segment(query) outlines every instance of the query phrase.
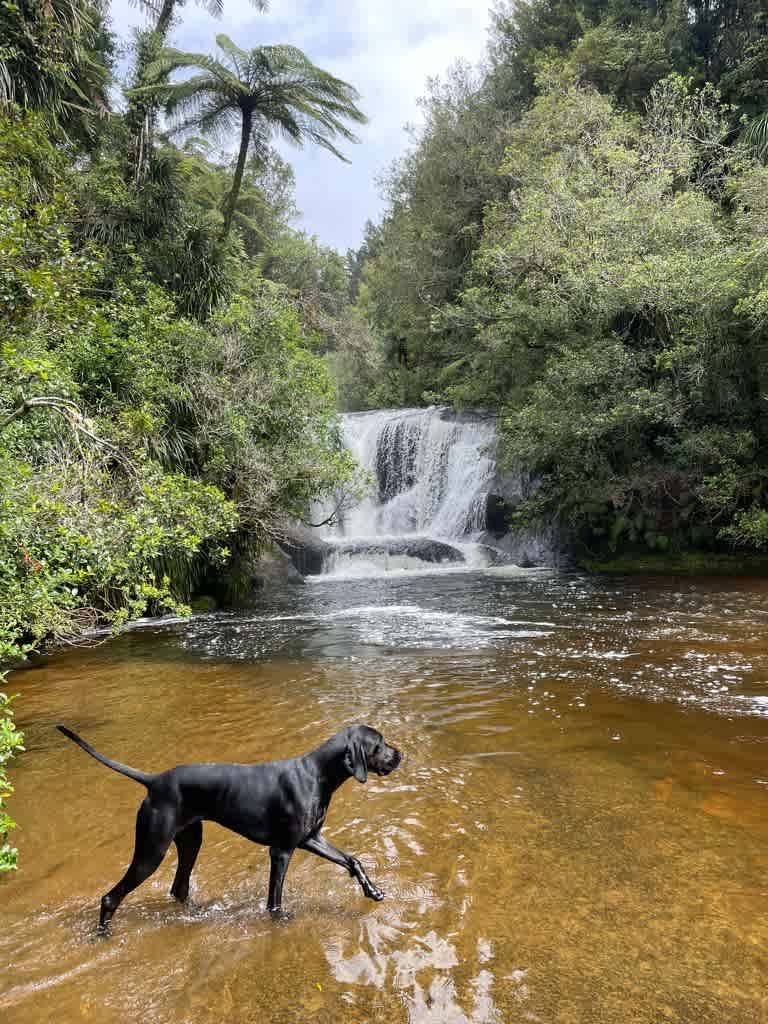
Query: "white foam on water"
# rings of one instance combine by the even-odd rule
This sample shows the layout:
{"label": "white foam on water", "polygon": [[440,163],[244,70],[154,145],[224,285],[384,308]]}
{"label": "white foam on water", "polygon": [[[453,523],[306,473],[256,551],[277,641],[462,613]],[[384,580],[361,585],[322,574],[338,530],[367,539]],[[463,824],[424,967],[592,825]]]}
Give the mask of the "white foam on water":
{"label": "white foam on water", "polygon": [[[462,627],[510,626],[523,624],[517,621],[498,616],[471,615],[454,612],[444,612],[427,609],[413,604],[369,605],[352,606],[325,613],[313,613],[261,616],[260,621],[329,621],[343,619],[384,617],[391,616],[408,617],[427,622],[446,623],[455,624]],[[525,625],[538,625],[549,626],[551,623],[525,623]]]}
{"label": "white foam on water", "polygon": [[[342,415],[342,431],[345,443],[360,465],[376,481],[366,497],[352,509],[345,511],[337,524],[326,531],[327,537],[368,538],[417,534],[437,538],[458,538],[484,527],[485,497],[496,472],[492,451],[496,437],[495,420],[482,418],[460,420],[439,406],[422,409],[383,410]],[[329,503],[326,516],[333,511],[333,505]]]}
{"label": "white foam on water", "polygon": [[[378,550],[330,553],[323,574],[346,579],[429,571],[456,571],[456,564],[448,557],[435,561],[419,557],[417,551],[385,550],[387,541],[413,540],[447,542],[460,550],[465,562],[462,568],[485,568],[492,560],[489,552],[473,542],[485,526],[486,501],[497,472],[493,454],[496,437],[495,420],[478,416],[461,418],[438,406],[424,409],[380,410],[341,416],[344,443],[373,483],[361,501],[351,508],[344,509],[336,522],[322,529],[324,539],[330,542],[375,542]],[[331,501],[315,509],[312,518],[321,521],[331,516],[337,503]]]}

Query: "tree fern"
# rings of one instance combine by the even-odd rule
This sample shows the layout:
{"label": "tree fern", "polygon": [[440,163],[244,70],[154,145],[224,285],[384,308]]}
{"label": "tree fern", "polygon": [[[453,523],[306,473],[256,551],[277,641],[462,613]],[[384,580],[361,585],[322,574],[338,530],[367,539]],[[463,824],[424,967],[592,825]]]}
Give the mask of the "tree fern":
{"label": "tree fern", "polygon": [[742,138],[753,156],[765,163],[768,154],[768,111],[751,120],[744,130]]}
{"label": "tree fern", "polygon": [[[277,133],[299,147],[309,140],[343,160],[347,159],[334,142],[339,138],[350,142],[358,141],[346,122],[365,123],[366,118],[355,103],[360,98],[354,87],[313,64],[301,50],[289,45],[263,46],[247,51],[236,45],[227,35],[219,34],[216,40],[223,59],[166,47],[146,70],[146,85],[136,93],[151,92],[164,102],[167,115],[178,132],[194,131],[223,140],[229,138],[239,129],[240,141],[232,187],[223,204],[224,223],[223,238],[229,233],[237,206],[245,164],[249,151],[262,163],[266,158],[271,138]],[[200,71],[190,78],[177,82],[166,81],[172,72],[188,68]]]}

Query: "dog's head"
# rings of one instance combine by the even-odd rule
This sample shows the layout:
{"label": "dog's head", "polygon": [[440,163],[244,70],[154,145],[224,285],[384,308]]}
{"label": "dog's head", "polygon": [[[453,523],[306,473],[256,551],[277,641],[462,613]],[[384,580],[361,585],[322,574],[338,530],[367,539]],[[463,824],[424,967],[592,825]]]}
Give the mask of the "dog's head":
{"label": "dog's head", "polygon": [[347,729],[344,763],[350,774],[360,783],[366,783],[369,770],[381,776],[387,775],[400,765],[401,755],[397,749],[387,744],[380,732],[368,726],[358,725]]}

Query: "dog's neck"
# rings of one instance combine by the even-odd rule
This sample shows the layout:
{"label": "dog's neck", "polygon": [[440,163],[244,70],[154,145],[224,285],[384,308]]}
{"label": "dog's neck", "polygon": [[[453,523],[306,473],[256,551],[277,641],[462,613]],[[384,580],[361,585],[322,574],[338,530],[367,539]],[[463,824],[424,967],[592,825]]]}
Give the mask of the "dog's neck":
{"label": "dog's neck", "polygon": [[330,796],[336,789],[350,778],[350,772],[345,762],[346,744],[346,736],[342,733],[332,737],[306,756],[316,765],[319,778]]}

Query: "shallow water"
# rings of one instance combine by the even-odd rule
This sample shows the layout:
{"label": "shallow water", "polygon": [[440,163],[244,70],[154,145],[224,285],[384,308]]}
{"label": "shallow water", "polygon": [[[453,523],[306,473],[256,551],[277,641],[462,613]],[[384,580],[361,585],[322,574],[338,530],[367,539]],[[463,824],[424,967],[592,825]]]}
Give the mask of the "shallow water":
{"label": "shallow water", "polygon": [[[13,766],[21,870],[0,883],[0,1019],[22,1024],[41,1021],[176,1024],[343,1022],[614,1024],[749,1024],[768,1019],[768,586],[761,581],[591,580],[548,572],[489,571],[314,582],[248,613],[146,625],[102,646],[42,659],[10,680],[29,751]],[[65,721],[108,755],[149,770],[191,760],[261,760],[304,752],[347,723],[375,724],[407,757],[390,778],[344,785],[332,802],[325,833],[335,844],[358,855],[389,898],[373,905],[340,868],[298,852],[287,875],[285,899],[293,918],[274,924],[265,913],[268,852],[210,823],[193,879],[193,903],[181,908],[168,896],[175,856],[124,902],[105,941],[94,935],[99,896],[121,876],[131,854],[134,814],[144,790],[93,761],[52,729]]]}

